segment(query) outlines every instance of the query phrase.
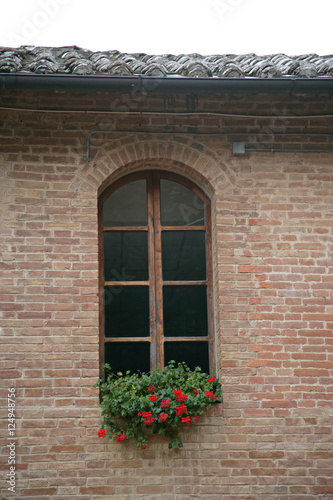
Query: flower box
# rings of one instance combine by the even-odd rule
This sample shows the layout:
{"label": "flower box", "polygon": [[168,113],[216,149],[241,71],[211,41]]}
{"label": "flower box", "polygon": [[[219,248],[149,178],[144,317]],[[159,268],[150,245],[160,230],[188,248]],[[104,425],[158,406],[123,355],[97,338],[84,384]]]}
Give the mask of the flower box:
{"label": "flower box", "polygon": [[104,365],[106,380],[100,379],[94,387],[100,387],[101,395],[101,404],[103,420],[102,428],[98,431],[98,435],[121,442],[126,439],[135,438],[137,447],[143,449],[147,448],[149,429],[154,433],[163,434],[170,439],[169,448],[176,446],[182,447],[183,444],[179,436],[179,430],[183,426],[196,422],[205,411],[213,405],[221,402],[222,392],[220,384],[214,375],[204,374],[198,366],[192,372],[185,363],[177,364],[172,360],[163,370],[156,369],[149,372],[132,374],[128,371],[124,376],[121,372],[114,374],[108,364]]}

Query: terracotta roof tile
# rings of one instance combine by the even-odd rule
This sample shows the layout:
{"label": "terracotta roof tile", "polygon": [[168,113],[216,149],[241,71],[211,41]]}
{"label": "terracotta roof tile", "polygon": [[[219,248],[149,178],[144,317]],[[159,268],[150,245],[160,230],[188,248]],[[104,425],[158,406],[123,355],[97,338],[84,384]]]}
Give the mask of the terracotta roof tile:
{"label": "terracotta roof tile", "polygon": [[291,77],[295,78],[308,77],[333,77],[333,55],[321,56],[314,54],[309,54],[297,56],[290,56],[283,54],[260,56],[254,54],[234,55],[233,54],[204,56],[198,54],[164,55],[152,55],[137,53],[129,54],[116,51],[108,51],[94,52],[74,46],[57,48],[47,47],[23,46],[19,48],[12,48],[0,47],[0,73],[70,74],[88,75],[93,74],[126,75],[168,76],[191,77],[213,77],[234,78],[251,77],[262,78]]}

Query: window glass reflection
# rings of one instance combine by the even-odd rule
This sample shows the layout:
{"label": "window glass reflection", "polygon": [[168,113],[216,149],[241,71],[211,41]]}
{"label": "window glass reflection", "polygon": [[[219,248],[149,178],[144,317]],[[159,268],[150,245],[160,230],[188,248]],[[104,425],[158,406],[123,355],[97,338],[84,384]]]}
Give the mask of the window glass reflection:
{"label": "window glass reflection", "polygon": [[146,179],[140,179],[128,183],[120,187],[112,193],[110,195],[103,203],[103,226],[142,226],[147,225],[148,216],[147,201],[147,194]]}
{"label": "window glass reflection", "polygon": [[160,183],[161,197],[161,224],[164,226],[177,226],[182,225],[186,226],[195,225],[205,225],[205,212],[204,203],[192,190],[177,182],[164,179],[161,179]]}
{"label": "window glass reflection", "polygon": [[104,271],[105,281],[143,281],[148,280],[148,236],[147,232],[137,231],[138,232],[130,231],[104,231]]}
{"label": "window glass reflection", "polygon": [[207,291],[205,286],[163,286],[163,303],[164,333],[164,337],[177,336],[208,336],[207,317]]}
{"label": "window glass reflection", "polygon": [[135,342],[131,343],[125,342],[110,342],[105,344],[105,363],[108,363],[111,367],[112,371],[116,373],[121,372],[125,375],[126,371],[129,370],[133,373],[138,372],[148,372],[150,369],[150,342]]}
{"label": "window glass reflection", "polygon": [[145,286],[105,286],[105,337],[140,337],[145,336],[149,337],[150,333],[149,302],[149,289]]}
{"label": "window glass reflection", "polygon": [[174,359],[177,363],[180,362],[185,362],[189,367],[192,371],[197,365],[201,368],[203,372],[209,373],[209,357],[208,342],[175,342],[171,341],[169,342],[165,342],[164,346],[165,358],[165,364]]}
{"label": "window glass reflection", "polygon": [[178,280],[186,281],[195,280],[206,280],[206,252],[205,248],[206,244],[204,231],[164,231],[162,234],[162,258],[163,280],[173,281]]}

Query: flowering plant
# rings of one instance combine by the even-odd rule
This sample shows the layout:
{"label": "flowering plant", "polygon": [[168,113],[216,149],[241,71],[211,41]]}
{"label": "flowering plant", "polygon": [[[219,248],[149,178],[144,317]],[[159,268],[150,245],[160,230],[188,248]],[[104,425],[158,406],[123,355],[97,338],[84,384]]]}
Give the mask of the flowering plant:
{"label": "flowering plant", "polygon": [[102,378],[94,387],[100,387],[103,424],[97,435],[120,441],[125,439],[136,438],[136,446],[145,449],[148,441],[147,430],[152,427],[153,433],[163,434],[170,439],[169,448],[176,446],[183,446],[178,434],[178,424],[187,425],[198,420],[199,416],[214,404],[221,402],[221,386],[214,376],[203,373],[198,366],[192,372],[185,363],[177,364],[172,360],[163,370],[156,369],[146,373],[132,374],[127,370],[126,375],[113,373],[109,365],[105,364],[104,369],[108,374],[104,382]]}

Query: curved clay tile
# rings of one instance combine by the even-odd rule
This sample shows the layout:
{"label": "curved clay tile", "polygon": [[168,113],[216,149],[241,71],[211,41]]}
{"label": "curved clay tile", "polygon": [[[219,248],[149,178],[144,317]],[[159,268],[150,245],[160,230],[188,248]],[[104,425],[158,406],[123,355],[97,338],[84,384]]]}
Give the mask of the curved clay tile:
{"label": "curved clay tile", "polygon": [[262,62],[262,58],[260,58],[254,54],[245,54],[247,55],[237,56],[234,61],[242,70],[246,76],[255,76],[257,69],[253,69],[261,60]]}
{"label": "curved clay tile", "polygon": [[145,66],[145,64],[138,58],[133,55],[129,54],[120,54],[120,53],[116,55],[114,60],[114,64],[118,63],[119,65],[123,65],[124,69],[124,74],[142,74],[142,70]]}
{"label": "curved clay tile", "polygon": [[190,77],[207,77],[212,76],[211,73],[210,68],[206,65],[198,61],[192,61],[190,62],[185,64],[182,68],[182,72],[184,72],[184,75]]}
{"label": "curved clay tile", "polygon": [[278,69],[282,74],[283,76],[287,75],[292,74],[296,71],[299,66],[299,62],[295,59],[284,54],[274,54],[276,55],[268,56],[270,60]]}
{"label": "curved clay tile", "polygon": [[260,59],[256,54],[252,53],[249,53],[245,54],[240,54],[235,56],[234,61],[235,63],[246,64],[253,60],[258,61],[258,59]]}
{"label": "curved clay tile", "polygon": [[40,74],[44,74],[55,73],[59,71],[63,71],[65,69],[61,63],[60,65],[56,56],[50,49],[42,50],[38,47],[34,47],[27,50],[27,55],[25,59],[26,65],[25,70],[35,73]]}
{"label": "curved clay tile", "polygon": [[264,59],[254,64],[250,71],[250,76],[254,77],[265,78],[280,77],[283,75],[282,74],[275,65],[268,60]]}
{"label": "curved clay tile", "polygon": [[0,72],[9,73],[15,72],[19,72],[21,70],[22,66],[22,62],[19,56],[14,53],[16,52],[10,51],[5,51],[0,56]]}
{"label": "curved clay tile", "polygon": [[180,74],[179,73],[179,68],[180,66],[178,62],[174,60],[170,60],[168,59],[165,64],[165,66],[167,74],[174,75]]}
{"label": "curved clay tile", "polygon": [[163,60],[163,58],[164,57],[160,56],[146,54],[141,57],[140,58],[141,61],[147,64],[151,64],[155,62],[159,59],[159,60]]}
{"label": "curved clay tile", "polygon": [[72,66],[72,73],[82,75],[92,74],[96,73],[93,70],[91,63],[88,61],[82,60],[84,61],[79,61],[75,62]]}
{"label": "curved clay tile", "polygon": [[29,61],[27,68],[29,71],[40,74],[44,74],[55,73],[61,71],[65,69],[51,49],[43,50],[38,47],[33,47],[28,53],[27,63]]}
{"label": "curved clay tile", "polygon": [[134,71],[136,74],[140,73],[144,75],[157,76],[165,76],[169,73],[166,67],[167,60],[165,56],[157,55],[158,56],[147,55],[138,60],[137,60]]}
{"label": "curved clay tile", "polygon": [[67,50],[63,52],[62,52],[60,56],[63,61],[65,64],[69,62],[67,61],[72,61],[78,59],[79,56],[78,55],[74,50]]}
{"label": "curved clay tile", "polygon": [[151,64],[150,64],[144,69],[143,73],[148,76],[163,77],[167,75],[167,73],[164,67],[155,63]]}
{"label": "curved clay tile", "polygon": [[282,72],[273,64],[268,62],[265,63],[267,64],[262,64],[261,67],[260,72],[257,76],[264,78],[279,78],[283,76]]}
{"label": "curved clay tile", "polygon": [[221,64],[217,76],[223,78],[229,77],[232,78],[243,78],[245,75],[237,65],[231,62],[225,65]]}
{"label": "curved clay tile", "polygon": [[28,67],[29,71],[39,74],[49,74],[56,73],[58,70],[58,65],[54,62],[47,59],[39,59],[41,60],[33,61]]}
{"label": "curved clay tile", "polygon": [[318,76],[333,76],[333,56],[331,56],[331,58],[324,61],[318,61],[316,64],[316,65]]}
{"label": "curved clay tile", "polygon": [[146,62],[147,66],[152,64],[160,66],[165,70],[166,66],[168,63],[168,58],[164,56],[158,55],[156,56],[150,56],[148,60]]}
{"label": "curved clay tile", "polygon": [[132,55],[126,54],[122,54],[124,55],[119,55],[118,59],[125,63],[129,65],[136,64],[139,60],[141,63],[141,59],[138,58]]}
{"label": "curved clay tile", "polygon": [[90,59],[94,66],[96,70],[100,73],[107,72],[109,67],[110,67],[111,62],[110,58],[105,55],[106,54],[99,53],[97,54],[93,54]]}
{"label": "curved clay tile", "polygon": [[143,63],[140,61],[136,61],[133,65],[132,63],[132,68],[133,74],[143,74],[143,71],[145,67],[144,63]]}
{"label": "curved clay tile", "polygon": [[181,54],[179,55],[174,57],[174,61],[178,63],[179,67],[180,67],[189,62],[190,60],[191,62],[191,57],[188,55]]}
{"label": "curved clay tile", "polygon": [[74,74],[90,74],[94,73],[94,66],[92,62],[85,58],[81,56],[81,54],[71,50],[62,54],[63,63],[66,68],[70,72]]}
{"label": "curved clay tile", "polygon": [[120,63],[118,64],[124,65],[124,71],[125,71],[129,72],[125,74],[142,74],[142,71],[145,66],[145,63],[144,63],[137,57],[133,55],[129,54],[118,54],[114,62]]}
{"label": "curved clay tile", "polygon": [[127,64],[125,62],[117,61],[117,62],[109,64],[108,71],[109,74],[127,76],[133,75],[133,71],[131,67]]}
{"label": "curved clay tile", "polygon": [[307,78],[312,77],[316,77],[317,75],[317,71],[315,65],[306,61],[301,61],[296,71],[297,75],[297,76]]}
{"label": "curved clay tile", "polygon": [[233,56],[227,55],[222,56],[220,55],[214,55],[212,56],[208,56],[204,59],[207,65],[208,63],[211,70],[213,76],[218,76],[220,72],[221,73],[229,73],[229,69],[228,66],[232,65],[236,72],[240,74],[240,76],[242,72],[239,67],[239,72],[233,60]]}
{"label": "curved clay tile", "polygon": [[306,54],[298,56],[297,59],[300,61],[305,61],[311,64],[315,64],[316,63],[318,59],[318,55],[314,53],[310,53],[312,54]]}

